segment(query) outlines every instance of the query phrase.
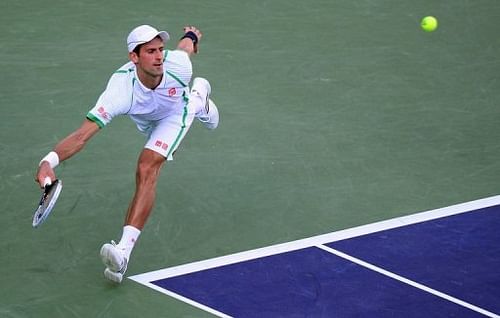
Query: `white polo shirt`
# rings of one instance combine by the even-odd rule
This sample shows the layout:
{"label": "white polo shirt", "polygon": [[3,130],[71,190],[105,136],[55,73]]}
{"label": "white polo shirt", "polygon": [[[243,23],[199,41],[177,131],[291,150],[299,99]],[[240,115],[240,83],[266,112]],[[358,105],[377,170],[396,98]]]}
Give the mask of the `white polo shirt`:
{"label": "white polo shirt", "polygon": [[154,126],[156,121],[163,119],[171,115],[178,115],[183,113],[187,104],[189,93],[188,86],[192,76],[192,66],[189,56],[186,52],[178,50],[166,51],[164,53],[164,75],[159,85],[153,90],[144,86],[138,78],[135,66],[131,61],[119,68],[111,77],[104,92],[99,97],[96,104],[87,114],[87,118],[93,121],[102,128],[109,123],[116,115],[128,115],[136,123],[139,130],[147,134]]}

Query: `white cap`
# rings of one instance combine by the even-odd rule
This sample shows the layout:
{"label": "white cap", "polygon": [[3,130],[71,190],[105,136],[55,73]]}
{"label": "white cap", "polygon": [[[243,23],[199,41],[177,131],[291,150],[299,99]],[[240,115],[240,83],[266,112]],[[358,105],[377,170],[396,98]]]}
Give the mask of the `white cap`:
{"label": "white cap", "polygon": [[128,52],[132,52],[138,45],[146,43],[152,40],[158,36],[165,42],[169,40],[169,34],[165,31],[159,31],[153,27],[148,25],[142,25],[133,29],[130,33],[127,38],[127,42]]}

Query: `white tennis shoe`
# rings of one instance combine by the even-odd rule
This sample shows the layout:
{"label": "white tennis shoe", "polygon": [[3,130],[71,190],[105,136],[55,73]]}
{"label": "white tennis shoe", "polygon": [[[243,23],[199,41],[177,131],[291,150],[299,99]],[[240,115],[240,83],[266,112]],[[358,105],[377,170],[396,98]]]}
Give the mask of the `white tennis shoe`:
{"label": "white tennis shoe", "polygon": [[209,98],[211,93],[211,87],[209,83],[206,79],[202,78],[194,78],[193,85],[191,90],[191,94],[199,97],[203,99],[205,104],[201,108],[196,111],[195,117],[207,128],[211,130],[217,128],[219,121],[219,113],[217,107],[211,99]]}
{"label": "white tennis shoe", "polygon": [[[115,272],[111,271],[108,267],[104,270],[104,274],[105,278],[113,282],[118,283],[118,284],[122,282],[124,275],[125,271]],[[126,271],[126,266],[125,269]]]}
{"label": "white tennis shoe", "polygon": [[107,243],[103,245],[100,251],[100,255],[103,263],[106,267],[104,271],[104,276],[108,279],[112,281],[120,284],[127,269],[128,261],[124,254],[124,251],[117,247],[115,242],[111,240],[111,243]]}

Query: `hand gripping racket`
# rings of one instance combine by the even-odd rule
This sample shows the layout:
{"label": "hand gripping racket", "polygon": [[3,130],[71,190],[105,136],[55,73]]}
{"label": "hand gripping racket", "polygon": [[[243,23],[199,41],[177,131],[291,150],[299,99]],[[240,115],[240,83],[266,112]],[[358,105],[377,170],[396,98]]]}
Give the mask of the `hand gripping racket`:
{"label": "hand gripping racket", "polygon": [[57,179],[52,182],[48,176],[44,181],[45,186],[38,207],[35,211],[32,224],[34,228],[35,228],[42,224],[47,218],[51,212],[57,200],[62,189],[62,180]]}

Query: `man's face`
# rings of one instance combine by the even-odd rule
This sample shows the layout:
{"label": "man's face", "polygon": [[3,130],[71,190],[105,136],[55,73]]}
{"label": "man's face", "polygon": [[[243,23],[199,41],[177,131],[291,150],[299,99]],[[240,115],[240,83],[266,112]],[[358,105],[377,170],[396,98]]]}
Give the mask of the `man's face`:
{"label": "man's face", "polygon": [[163,72],[163,57],[164,43],[158,36],[152,40],[144,44],[140,47],[139,54],[132,52],[130,54],[130,58],[133,63],[135,63],[138,71],[143,73],[148,76],[155,77],[162,76]]}

